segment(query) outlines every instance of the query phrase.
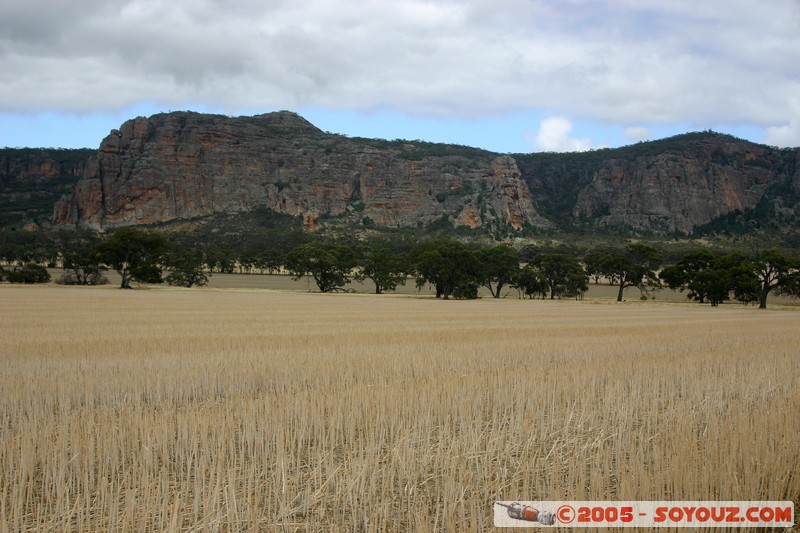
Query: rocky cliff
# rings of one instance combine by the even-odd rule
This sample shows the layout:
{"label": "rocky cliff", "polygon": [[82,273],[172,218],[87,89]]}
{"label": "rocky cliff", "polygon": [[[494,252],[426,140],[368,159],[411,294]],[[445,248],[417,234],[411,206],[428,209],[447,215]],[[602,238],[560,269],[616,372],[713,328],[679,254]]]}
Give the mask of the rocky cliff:
{"label": "rocky cliff", "polygon": [[71,194],[77,181],[84,175],[87,161],[93,151],[88,149],[74,150],[26,148],[22,149],[6,149],[0,149],[0,226],[26,226],[31,227],[49,223],[53,210],[53,205],[63,194]]}
{"label": "rocky cliff", "polygon": [[594,229],[625,234],[688,233],[723,217],[769,205],[774,208],[760,211],[762,218],[783,212],[780,224],[793,224],[800,195],[800,149],[780,150],[709,132],[688,134],[632,146],[581,153],[501,155],[466,147],[417,142],[350,138],[323,132],[290,111],[238,118],[183,112],[141,117],[127,122],[103,140],[98,151],[87,161],[81,182],[55,205],[53,222],[106,230],[121,226],[193,219],[219,213],[236,213],[264,207],[283,213],[302,217],[307,230],[314,230],[325,220],[337,217],[352,225],[415,226],[446,220],[457,226],[496,228],[552,227]]}
{"label": "rocky cliff", "polygon": [[596,171],[590,183],[579,192],[572,216],[578,218],[597,218],[597,224],[626,225],[636,229],[660,229],[685,232],[735,210],[743,211],[756,205],[773,183],[773,168],[777,166],[770,150],[766,147],[752,146],[745,148],[738,143],[725,140],[706,139],[694,145],[691,151],[686,150],[680,153],[666,153],[653,157],[641,157],[630,161],[617,159],[608,160]]}
{"label": "rocky cliff", "polygon": [[234,118],[192,113],[169,113],[131,120],[105,138],[73,194],[62,198],[55,207],[54,222],[104,229],[136,224],[150,224],[205,216],[217,213],[235,213],[262,207],[303,217],[306,229],[315,230],[321,217],[350,216],[353,220],[385,226],[405,226],[428,223],[446,216],[456,225],[476,227],[488,224],[506,224],[518,229],[526,225],[550,225],[534,209],[532,198],[513,158],[475,150],[437,147],[438,153],[430,155],[421,152],[420,145],[359,140],[324,133],[294,113],[282,112],[258,116]]}
{"label": "rocky cliff", "polygon": [[743,213],[767,202],[780,209],[793,206],[800,196],[800,149],[777,149],[710,132],[679,135],[668,139],[619,148],[576,154],[534,154],[516,157],[534,196],[542,200],[538,205],[541,213],[563,224],[604,228],[623,233],[690,233],[696,228],[733,213]]}

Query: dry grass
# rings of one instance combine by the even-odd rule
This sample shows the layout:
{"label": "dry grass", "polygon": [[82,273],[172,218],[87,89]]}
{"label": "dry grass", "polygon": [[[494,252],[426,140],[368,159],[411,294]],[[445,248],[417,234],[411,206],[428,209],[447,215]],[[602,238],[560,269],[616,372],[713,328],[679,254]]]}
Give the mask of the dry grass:
{"label": "dry grass", "polygon": [[714,309],[693,305],[507,301],[444,302],[409,297],[169,289],[122,291],[111,288],[0,287],[0,487],[0,531],[490,531],[493,500],[670,499],[800,500],[800,385],[800,313],[792,310],[763,311],[735,306]]}

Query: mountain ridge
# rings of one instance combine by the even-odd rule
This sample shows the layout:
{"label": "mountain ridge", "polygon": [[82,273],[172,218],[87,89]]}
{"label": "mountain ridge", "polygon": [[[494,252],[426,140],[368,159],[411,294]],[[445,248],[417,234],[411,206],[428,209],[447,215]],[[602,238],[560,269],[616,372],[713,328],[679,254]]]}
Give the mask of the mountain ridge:
{"label": "mountain ridge", "polygon": [[280,112],[256,117],[237,118],[191,113],[170,113],[132,119],[104,139],[71,197],[65,197],[55,205],[53,222],[106,230],[126,225],[159,223],[266,207],[280,213],[303,217],[305,228],[315,231],[321,218],[351,214],[363,224],[373,223],[380,226],[405,226],[430,223],[443,216],[452,217],[454,224],[473,227],[506,224],[518,230],[527,224],[550,225],[537,215],[513,158],[486,152],[475,158],[472,151],[431,155],[418,152],[419,144],[394,142],[378,148],[375,143],[324,133],[294,113]]}
{"label": "mountain ridge", "polygon": [[[248,117],[230,117],[189,112],[164,113],[130,120],[104,138],[99,149],[86,160],[73,192],[66,194],[54,205],[52,222],[58,226],[76,226],[107,230],[127,225],[150,224],[265,208],[303,218],[305,228],[313,231],[334,217],[351,226],[418,226],[439,222],[492,232],[559,229],[612,232],[624,235],[688,235],[702,228],[713,228],[715,221],[736,220],[748,212],[761,213],[762,222],[780,230],[794,226],[800,194],[800,149],[778,149],[706,130],[621,147],[569,153],[500,154],[466,146],[418,141],[369,139],[325,133],[298,114],[284,111]],[[5,184],[12,164],[5,163]]]}

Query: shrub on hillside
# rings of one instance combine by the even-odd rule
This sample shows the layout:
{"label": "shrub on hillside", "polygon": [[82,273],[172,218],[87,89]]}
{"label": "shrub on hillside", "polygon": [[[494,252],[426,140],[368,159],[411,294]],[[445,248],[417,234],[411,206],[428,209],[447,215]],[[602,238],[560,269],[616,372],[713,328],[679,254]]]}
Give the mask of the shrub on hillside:
{"label": "shrub on hillside", "polygon": [[46,268],[40,265],[33,263],[28,263],[21,267],[15,267],[10,271],[6,271],[5,276],[6,280],[10,283],[35,284],[36,283],[46,283],[50,281],[51,277]]}

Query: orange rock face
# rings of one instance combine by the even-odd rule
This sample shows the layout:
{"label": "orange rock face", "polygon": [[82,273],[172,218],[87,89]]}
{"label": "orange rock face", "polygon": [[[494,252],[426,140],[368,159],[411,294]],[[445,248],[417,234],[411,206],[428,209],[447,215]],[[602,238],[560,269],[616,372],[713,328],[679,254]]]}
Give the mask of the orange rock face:
{"label": "orange rock face", "polygon": [[[82,163],[83,176],[72,193],[61,198],[53,209],[53,222],[105,230],[128,225],[151,224],[264,208],[302,218],[304,229],[314,232],[330,218],[343,217],[352,222],[388,227],[419,226],[445,219],[456,226],[495,228],[553,227],[551,219],[586,228],[605,228],[625,234],[689,232],[723,215],[756,206],[767,195],[787,221],[800,216],[800,150],[780,150],[713,133],[696,133],[629,147],[578,154],[518,154],[513,157],[464,147],[415,142],[356,139],[324,133],[294,113],[281,112],[257,116],[234,118],[193,113],[169,113],[128,121],[103,140],[97,153]],[[39,160],[8,174],[50,176],[65,172]]]}
{"label": "orange rock face", "polygon": [[262,207],[303,218],[304,227],[310,231],[317,229],[321,217],[357,213],[382,226],[405,226],[431,222],[447,215],[455,224],[464,223],[474,228],[486,224],[508,224],[518,229],[527,224],[548,226],[548,222],[536,213],[528,189],[513,158],[474,150],[466,155],[448,154],[419,155],[414,144],[387,143],[380,147],[324,133],[293,113],[282,112],[254,117],[235,118],[189,113],[172,113],[131,120],[105,138],[72,196],[63,197],[54,210],[54,222],[106,230],[121,226],[157,223],[221,213],[235,213]]}
{"label": "orange rock face", "polygon": [[598,225],[626,226],[638,230],[654,230],[689,232],[694,228],[733,211],[754,207],[766,192],[776,176],[772,168],[774,156],[769,148],[731,140],[723,135],[701,140],[689,145],[680,153],[666,153],[626,160],[616,159],[603,162],[593,175],[590,183],[579,191],[573,213],[575,218],[595,218]]}

